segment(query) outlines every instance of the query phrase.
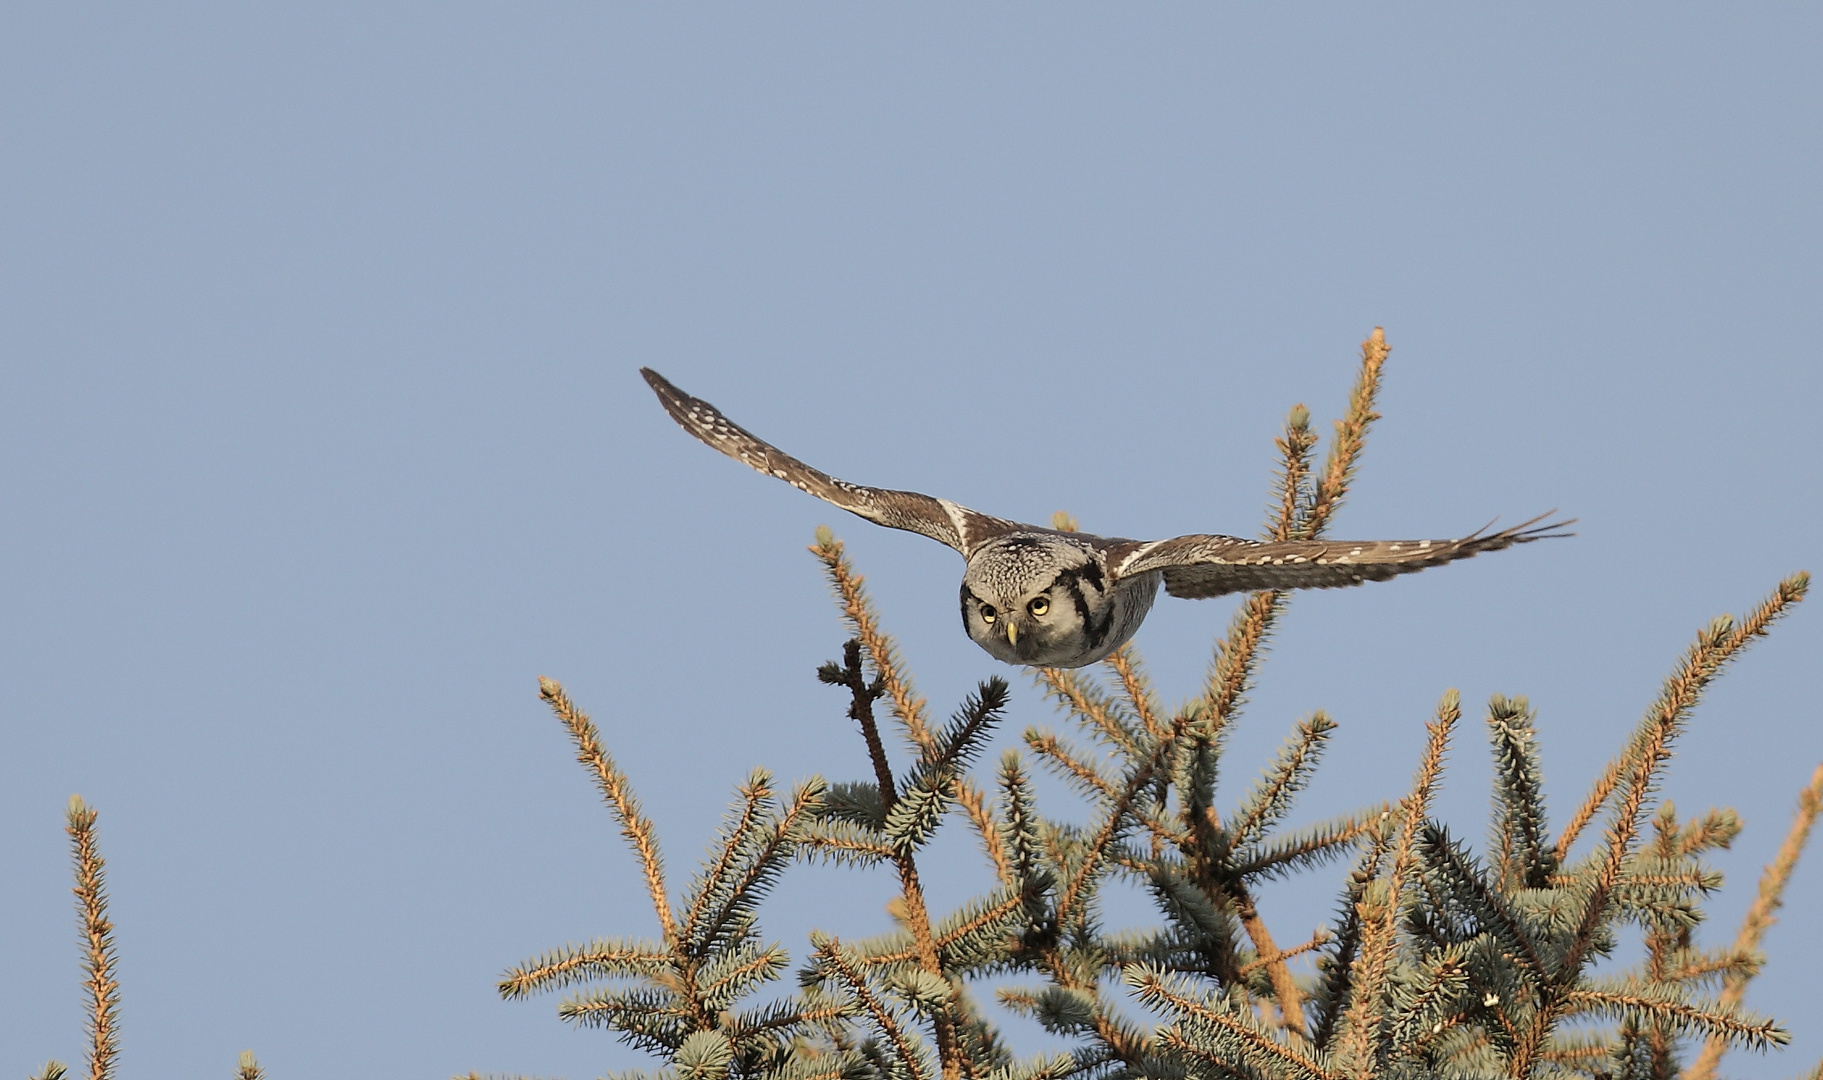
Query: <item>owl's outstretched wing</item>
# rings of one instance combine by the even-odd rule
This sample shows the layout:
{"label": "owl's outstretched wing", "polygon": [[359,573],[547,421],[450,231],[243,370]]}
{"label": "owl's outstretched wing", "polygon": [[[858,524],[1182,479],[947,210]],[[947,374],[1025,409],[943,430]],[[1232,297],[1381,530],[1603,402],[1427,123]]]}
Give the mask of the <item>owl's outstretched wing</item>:
{"label": "owl's outstretched wing", "polygon": [[1378,541],[1304,540],[1259,542],[1221,535],[1191,535],[1146,543],[1125,542],[1107,548],[1107,564],[1115,578],[1153,571],[1162,572],[1167,593],[1180,598],[1207,598],[1237,592],[1267,589],[1335,588],[1385,579],[1539,539],[1571,535],[1560,530],[1574,519],[1538,525],[1546,514],[1497,533],[1478,532],[1457,540]]}
{"label": "owl's outstretched wing", "polygon": [[918,493],[862,486],[839,480],[809,466],[736,425],[710,403],[688,395],[648,367],[640,371],[672,418],[684,429],[709,446],[761,472],[780,479],[831,504],[880,525],[920,533],[956,549],[966,557],[984,541],[1020,528],[1018,524],[985,515],[951,502]]}

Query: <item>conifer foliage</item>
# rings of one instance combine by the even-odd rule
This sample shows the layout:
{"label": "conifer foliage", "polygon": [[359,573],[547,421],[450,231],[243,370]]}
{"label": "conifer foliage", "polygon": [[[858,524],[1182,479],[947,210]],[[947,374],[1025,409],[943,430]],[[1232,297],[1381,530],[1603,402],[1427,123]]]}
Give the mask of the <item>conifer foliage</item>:
{"label": "conifer foliage", "polygon": [[[1728,1048],[1767,1049],[1789,1041],[1783,1028],[1741,1007],[1746,987],[1764,961],[1760,946],[1823,804],[1821,764],[1732,944],[1716,949],[1697,942],[1702,900],[1722,883],[1703,855],[1729,845],[1742,826],[1729,810],[1688,817],[1654,795],[1672,750],[1709,682],[1807,593],[1808,575],[1793,574],[1743,618],[1720,617],[1700,632],[1618,754],[1553,838],[1533,712],[1524,698],[1493,697],[1484,720],[1495,767],[1492,819],[1484,848],[1474,851],[1430,813],[1463,712],[1454,690],[1439,701],[1411,786],[1400,799],[1298,829],[1284,826],[1337,725],[1321,711],[1299,721],[1254,783],[1231,804],[1219,789],[1222,755],[1286,597],[1262,591],[1243,600],[1197,695],[1181,707],[1164,706],[1130,645],[1111,655],[1099,673],[1042,669],[1036,682],[1066,716],[1068,733],[1032,726],[984,780],[974,768],[1008,709],[1008,684],[990,678],[942,725],[933,725],[839,540],[821,528],[811,551],[824,566],[852,636],[818,677],[844,695],[873,775],[857,782],[804,781],[782,794],[765,769],[748,775],[703,866],[675,899],[654,828],[590,719],[548,678],[540,688],[637,858],[659,928],[657,938],[609,938],[554,949],[507,972],[497,987],[507,1000],[569,988],[562,1019],[607,1030],[663,1060],[661,1070],[624,1080],[1408,1080],[1431,1077],[1713,1080]],[[1362,371],[1321,466],[1306,409],[1294,408],[1277,443],[1281,463],[1265,535],[1272,539],[1321,537],[1346,494],[1368,432],[1387,347],[1378,329],[1364,345]],[[791,956],[759,930],[759,907],[783,874],[809,860],[893,874],[895,932],[856,940],[814,932],[787,993]],[[89,1080],[115,1075],[120,992],[94,809],[73,797],[67,811],[81,940]],[[1288,949],[1275,941],[1257,907],[1260,884],[1347,861],[1334,921]],[[930,911],[917,862],[939,830],[958,818],[978,842],[987,864],[981,895],[951,912]],[[1018,1058],[976,996],[988,977],[1025,982],[996,990],[999,1004],[1070,1040],[1071,1052]],[[1138,885],[1157,903],[1158,923],[1143,932],[1111,932],[1100,922],[1103,887],[1118,880]],[[1040,810],[1032,769],[1060,776],[1089,807],[1075,822]],[[878,715],[883,708],[910,756],[895,770]],[[1623,936],[1638,935],[1640,959],[1629,966],[1614,960]],[[69,1080],[69,1067],[52,1059],[33,1080]],[[266,1072],[247,1051],[234,1075],[259,1080]]]}
{"label": "conifer foliage", "polygon": [[[1430,813],[1463,712],[1453,690],[1440,700],[1411,786],[1400,800],[1296,829],[1284,825],[1336,727],[1321,711],[1298,722],[1254,784],[1234,801],[1218,791],[1223,752],[1286,596],[1268,591],[1247,596],[1217,649],[1202,691],[1182,707],[1164,706],[1131,646],[1111,656],[1098,675],[1044,669],[1036,680],[1069,721],[1066,733],[1033,726],[984,778],[973,766],[1007,711],[1008,685],[990,678],[943,725],[933,725],[840,542],[820,528],[814,545],[853,637],[818,676],[845,694],[873,775],[853,782],[806,781],[781,798],[763,770],[749,776],[704,867],[673,902],[653,829],[589,720],[550,679],[542,689],[640,861],[661,932],[656,940],[605,939],[540,955],[505,974],[504,997],[586,986],[558,1007],[565,1020],[607,1028],[661,1058],[664,1080],[1095,1080],[1132,1077],[1363,1080],[1449,1076],[1710,1080],[1726,1048],[1766,1049],[1789,1041],[1783,1028],[1741,1008],[1742,989],[1761,964],[1758,946],[1823,798],[1823,765],[1802,798],[1796,823],[1735,943],[1716,950],[1696,943],[1702,899],[1721,884],[1702,856],[1731,842],[1740,825],[1726,810],[1687,819],[1654,795],[1667,760],[1707,684],[1806,593],[1808,576],[1795,574],[1742,619],[1720,618],[1701,631],[1619,754],[1553,837],[1533,712],[1524,698],[1494,697],[1484,719],[1495,766],[1492,824],[1484,848],[1473,850]],[[758,930],[758,910],[768,888],[797,861],[829,861],[895,875],[895,932],[856,940],[814,933],[790,994],[776,993],[792,960]],[[1320,466],[1307,409],[1294,408],[1277,443],[1280,465],[1265,537],[1321,537],[1347,493],[1369,429],[1387,345],[1376,329],[1344,417]],[[1348,861],[1334,921],[1288,949],[1274,940],[1256,906],[1260,883]],[[953,821],[974,832],[989,868],[980,896],[952,912],[928,910],[917,859],[939,829]],[[1027,984],[996,991],[1000,1004],[1071,1040],[1071,1053],[1017,1058],[976,997],[982,979],[1012,976]],[[1111,932],[1100,924],[1100,893],[1116,879],[1138,884],[1157,902],[1158,924],[1143,932]],[[1062,777],[1090,807],[1085,821],[1044,814],[1031,782],[1034,767]],[[910,754],[895,770],[878,714],[885,710]],[[1623,934],[1642,937],[1643,959],[1629,967],[1613,960]]]}

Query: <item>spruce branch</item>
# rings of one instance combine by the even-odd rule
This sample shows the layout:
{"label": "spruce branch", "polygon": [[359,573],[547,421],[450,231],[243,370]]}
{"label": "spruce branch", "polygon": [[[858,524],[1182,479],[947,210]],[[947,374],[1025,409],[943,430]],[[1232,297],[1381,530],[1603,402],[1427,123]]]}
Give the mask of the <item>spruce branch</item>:
{"label": "spruce branch", "polygon": [[1346,881],[1334,936],[1335,951],[1318,962],[1322,975],[1316,995],[1316,1014],[1311,1033],[1313,1043],[1324,1050],[1329,1049],[1345,1011],[1355,996],[1355,984],[1365,916],[1372,910],[1368,900],[1369,891],[1378,880],[1393,837],[1387,825],[1392,820],[1391,810],[1385,810],[1370,824],[1366,847]]}
{"label": "spruce branch", "polygon": [[1107,743],[1130,758],[1137,758],[1145,752],[1140,735],[1119,713],[1110,698],[1076,669],[1040,668],[1035,671],[1035,679],[1058,704],[1086,723]]}
{"label": "spruce branch", "polygon": [[1597,1013],[1665,1022],[1681,1032],[1695,1032],[1761,1050],[1790,1043],[1790,1036],[1772,1021],[1750,1016],[1716,1005],[1707,1008],[1685,1002],[1675,990],[1643,983],[1629,991],[1587,989],[1569,990],[1563,996],[1565,1011],[1569,1015]]}
{"label": "spruce branch", "polygon": [[1523,917],[1511,907],[1508,898],[1481,870],[1472,857],[1452,840],[1446,830],[1427,822],[1421,829],[1417,849],[1426,871],[1432,875],[1437,887],[1468,912],[1476,925],[1495,934],[1505,947],[1507,955],[1518,962],[1519,969],[1533,984],[1543,983],[1550,975]]}
{"label": "spruce branch", "polygon": [[[910,701],[908,685],[899,677],[890,639],[881,634],[873,618],[870,603],[842,553],[841,545],[826,528],[818,528],[818,545],[810,549],[825,561],[845,611],[858,636],[845,645],[843,666],[825,665],[820,678],[849,687],[852,697],[850,715],[860,724],[879,783],[883,817],[881,826],[894,846],[892,858],[900,880],[901,894],[898,903],[924,972],[937,976],[943,974],[911,840],[935,824],[922,822],[916,814],[898,818],[899,838],[891,834],[899,796],[873,714],[873,702],[884,693],[895,693],[895,708],[905,707],[899,718],[924,756],[941,757],[941,749],[922,718],[923,700]],[[940,1010],[933,1022],[943,1080],[956,1080],[962,1073],[954,1016]],[[873,683],[865,682],[860,653],[871,634],[877,640],[871,652],[877,676]]]}
{"label": "spruce branch", "polygon": [[1022,929],[1025,897],[1017,891],[1003,890],[967,905],[934,927],[935,942],[946,972],[957,973],[1006,961],[1009,957],[1009,944],[1017,939],[1017,931]]}
{"label": "spruce branch", "polygon": [[1524,697],[1510,699],[1500,694],[1489,699],[1487,722],[1494,756],[1497,812],[1494,861],[1501,881],[1531,888],[1545,888],[1558,863],[1546,840],[1547,823],[1543,791],[1543,777],[1532,713]]}
{"label": "spruce branch", "polygon": [[1000,720],[1007,704],[1010,688],[1004,679],[994,676],[982,682],[953,717],[949,725],[934,738],[921,763],[928,770],[954,777],[980,753],[987,737]]}
{"label": "spruce branch", "polygon": [[1389,1041],[1396,1053],[1410,1057],[1421,1048],[1421,1043],[1437,1035],[1460,1018],[1461,1004],[1471,980],[1468,968],[1472,946],[1468,943],[1462,943],[1442,950],[1426,958],[1417,979],[1406,985],[1394,984],[1394,1012],[1389,1018]]}
{"label": "spruce branch", "polygon": [[1359,464],[1368,430],[1381,415],[1373,410],[1380,383],[1381,370],[1390,351],[1382,328],[1377,326],[1361,346],[1362,363],[1343,418],[1337,422],[1321,477],[1317,482],[1309,513],[1299,533],[1301,538],[1316,538],[1321,536],[1345,498]]}
{"label": "spruce branch", "polygon": [[1119,791],[1114,781],[1102,775],[1101,771],[1087,760],[1086,756],[1053,732],[1034,727],[1025,731],[1024,740],[1029,748],[1042,760],[1053,765],[1055,771],[1073,784],[1081,794],[1093,801],[1112,802],[1119,798]]}
{"label": "spruce branch", "polygon": [[598,730],[586,713],[577,708],[557,681],[540,676],[540,695],[568,731],[577,749],[577,760],[591,773],[609,808],[619,822],[622,834],[633,847],[640,860],[650,898],[656,912],[665,941],[675,949],[679,940],[666,890],[662,860],[653,825],[644,815],[628,780],[602,746]]}
{"label": "spruce branch", "polygon": [[1806,596],[1810,582],[1809,574],[1800,571],[1783,580],[1765,602],[1738,623],[1726,616],[1711,624],[1688,650],[1677,671],[1667,679],[1659,697],[1642,720],[1626,749],[1609,764],[1556,843],[1556,860],[1565,863],[1570,848],[1585,827],[1610,799],[1625,777],[1635,775],[1638,756],[1649,747],[1661,748],[1692,711],[1703,691],[1726,664],[1757,637],[1767,633],[1772,623]]}
{"label": "spruce branch", "polygon": [[1305,1080],[1341,1080],[1341,1074],[1332,1070],[1321,1051],[1303,1044],[1305,1040],[1282,1041],[1256,1023],[1250,1014],[1212,1005],[1192,995],[1166,973],[1140,964],[1128,969],[1124,978],[1137,992],[1142,1002],[1177,1014],[1179,1023],[1160,1032],[1160,1040],[1170,1047],[1221,1068],[1231,1068],[1236,1055],[1253,1068],[1270,1075]]}
{"label": "spruce branch", "polygon": [[766,809],[772,796],[769,773],[762,769],[756,769],[738,791],[742,798],[737,816],[723,828],[723,843],[714,863],[704,869],[693,890],[695,895],[686,911],[679,936],[681,941],[691,944],[694,950],[700,952],[699,929],[711,903],[726,891],[726,880],[744,854],[743,849],[749,841],[755,824]]}
{"label": "spruce branch", "polygon": [[724,952],[695,974],[696,993],[705,1010],[718,1015],[740,998],[751,992],[763,983],[776,980],[789,964],[789,955],[778,945],[761,946],[756,943]]}
{"label": "spruce branch", "polygon": [[927,1075],[922,1054],[910,1035],[901,1027],[893,1010],[888,1007],[863,973],[857,960],[849,955],[837,939],[828,938],[819,943],[812,959],[817,968],[824,976],[833,980],[863,1009],[892,1052],[905,1080],[926,1080]]}
{"label": "spruce branch", "polygon": [[1228,722],[1237,712],[1253,682],[1254,670],[1265,643],[1286,601],[1285,593],[1269,590],[1250,593],[1232,619],[1226,637],[1218,642],[1200,702],[1206,707],[1211,730],[1210,741],[1219,741]]}
{"label": "spruce branch", "polygon": [[[1278,444],[1281,453],[1279,509],[1268,529],[1269,540],[1321,538],[1349,490],[1371,424],[1380,417],[1373,408],[1380,384],[1380,373],[1389,352],[1382,329],[1377,327],[1362,345],[1362,363],[1343,418],[1335,422],[1335,433],[1321,476],[1312,482],[1309,471],[1310,436],[1308,411],[1299,406],[1293,410]],[[1243,702],[1263,648],[1286,602],[1286,594],[1270,590],[1250,593],[1232,620],[1227,636],[1218,645],[1201,701],[1206,706],[1213,738],[1217,738]]]}
{"label": "spruce branch", "polygon": [[844,546],[827,526],[818,526],[815,535],[816,543],[808,549],[824,564],[844,616],[864,649],[886,696],[890,698],[894,713],[909,739],[920,752],[929,753],[933,737],[925,716],[925,700],[917,696],[908,677],[900,673],[902,666],[894,640],[880,629],[872,602],[864,587],[864,579],[856,574],[844,554]]}
{"label": "spruce branch", "polygon": [[[1595,939],[1595,932],[1604,917],[1607,897],[1617,884],[1640,827],[1643,810],[1673,740],[1680,733],[1705,688],[1731,659],[1755,638],[1766,633],[1772,621],[1803,597],[1808,587],[1808,574],[1799,574],[1786,579],[1762,605],[1739,623],[1726,615],[1714,621],[1697,638],[1647,714],[1620,762],[1610,825],[1597,877],[1587,897],[1582,918],[1562,963],[1567,971],[1577,968]],[[1558,843],[1559,862],[1581,826],[1574,820]],[[1600,802],[1588,803],[1576,816],[1585,822],[1607,798],[1605,793]]]}
{"label": "spruce branch", "polygon": [[1390,804],[1383,804],[1310,826],[1291,834],[1277,836],[1248,847],[1237,849],[1232,856],[1234,873],[1244,878],[1281,878],[1298,871],[1314,868],[1342,855],[1362,837],[1377,829],[1379,821],[1390,813]]}
{"label": "spruce branch", "polygon": [[1405,893],[1417,869],[1419,836],[1442,766],[1451,731],[1460,717],[1459,694],[1453,689],[1445,693],[1438,706],[1435,719],[1427,725],[1427,745],[1410,792],[1400,803],[1400,830],[1382,900],[1372,906],[1366,895],[1358,904],[1361,920],[1359,953],[1350,977],[1350,1003],[1346,1016],[1346,1032],[1342,1049],[1356,1076],[1369,1080],[1378,1074],[1382,1035],[1377,1012],[1395,952],[1397,923],[1405,902]]}
{"label": "spruce branch", "polygon": [[1016,881],[1000,829],[984,791],[967,777],[961,777],[956,784],[956,800],[978,835],[984,853],[994,868],[998,880],[1005,886],[1016,887]]}
{"label": "spruce branch", "polygon": [[1137,799],[1165,765],[1192,723],[1193,713],[1187,709],[1175,717],[1171,728],[1149,759],[1139,762],[1130,770],[1121,789],[1109,803],[1088,844],[1081,864],[1065,883],[1056,908],[1056,918],[1060,929],[1069,930],[1073,920],[1080,921],[1082,901],[1090,890],[1110,847],[1129,823]]}
{"label": "spruce branch", "polygon": [[[819,777],[797,785],[787,806],[763,822],[749,825],[744,833],[729,836],[728,847],[741,851],[740,862],[725,869],[719,878],[702,880],[703,892],[715,891],[716,903],[705,906],[710,915],[696,929],[696,948],[706,955],[715,944],[740,937],[730,929],[737,921],[751,916],[758,904],[787,867],[803,834],[814,824],[825,788]],[[763,770],[756,770],[747,791],[769,791],[770,776]]]}
{"label": "spruce branch", "polygon": [[[1782,904],[1785,890],[1823,805],[1823,764],[1819,764],[1799,797],[1799,805],[1790,828],[1775,857],[1763,872],[1755,900],[1744,917],[1731,951],[1741,963],[1726,976],[1719,1004],[1726,1008],[1737,1008],[1743,1000],[1748,983],[1757,969],[1757,964],[1749,965],[1747,958],[1757,955],[1765,933],[1776,920],[1776,912]],[[1684,1074],[1684,1080],[1711,1080],[1727,1045],[1725,1039],[1712,1036],[1706,1042],[1697,1060]]]}
{"label": "spruce branch", "polygon": [[619,1032],[623,1040],[639,1048],[670,1056],[697,1027],[698,1019],[683,1006],[678,995],[659,989],[632,988],[598,991],[589,995],[567,999],[558,1006],[558,1014],[561,1019],[587,1026],[610,1028]]}
{"label": "spruce branch", "polygon": [[847,865],[865,866],[892,859],[896,849],[888,838],[876,831],[848,822],[824,819],[806,828],[799,845],[800,854],[830,862]]}
{"label": "spruce branch", "polygon": [[1311,430],[1309,409],[1300,402],[1289,411],[1283,432],[1273,441],[1280,454],[1280,463],[1275,471],[1272,506],[1264,528],[1266,537],[1277,540],[1299,537],[1308,519],[1315,493],[1311,478],[1311,455],[1320,438]]}
{"label": "spruce branch", "polygon": [[670,967],[670,955],[657,944],[619,939],[601,939],[586,945],[567,945],[551,951],[505,973],[498,984],[498,991],[504,1000],[522,999],[534,993],[543,992],[594,979],[618,977],[656,978]]}
{"label": "spruce branch", "polygon": [[1306,786],[1336,725],[1325,713],[1318,711],[1299,723],[1274,762],[1262,776],[1237,810],[1227,830],[1232,847],[1240,848],[1257,839],[1279,822],[1289,809],[1291,797]]}
{"label": "spruce branch", "polygon": [[1688,821],[1678,836],[1676,855],[1693,855],[1704,851],[1728,848],[1741,831],[1741,821],[1733,809],[1718,809],[1712,808],[1701,817]]}
{"label": "spruce branch", "polygon": [[66,812],[66,832],[70,836],[76,881],[73,891],[76,899],[83,950],[85,1028],[89,1038],[89,1080],[108,1080],[114,1073],[118,1051],[118,1031],[119,985],[115,977],[116,953],[112,937],[113,925],[108,917],[104,873],[105,863],[99,851],[96,835],[98,812],[84,803],[80,796],[71,795]]}
{"label": "spruce branch", "polygon": [[1128,642],[1115,651],[1104,662],[1115,673],[1132,714],[1153,742],[1167,735],[1167,728],[1158,718],[1159,708],[1149,680],[1146,676],[1136,650]]}
{"label": "spruce branch", "polygon": [[1008,749],[1002,756],[997,780],[1001,818],[997,828],[1007,857],[1007,884],[1018,891],[1024,901],[1028,922],[1036,924],[1048,917],[1044,897],[1052,883],[1052,876],[1042,863],[1044,844],[1041,834],[1042,822],[1037,810],[1035,798],[1020,755],[1016,750]]}

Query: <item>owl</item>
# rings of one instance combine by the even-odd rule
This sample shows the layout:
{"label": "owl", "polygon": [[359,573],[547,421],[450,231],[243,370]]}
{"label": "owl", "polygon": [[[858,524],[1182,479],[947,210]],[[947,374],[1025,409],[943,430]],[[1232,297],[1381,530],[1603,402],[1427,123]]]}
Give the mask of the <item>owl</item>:
{"label": "owl", "polygon": [[712,404],[684,393],[652,369],[640,369],[669,415],[689,433],[718,451],[873,523],[923,534],[958,551],[967,562],[960,589],[960,613],[967,635],[994,658],[1015,665],[1073,668],[1103,660],[1136,634],[1161,588],[1174,597],[1198,599],[1245,591],[1340,587],[1389,578],[1551,536],[1570,521],[1538,525],[1543,516],[1499,532],[1479,532],[1460,539],[1384,541],[1291,540],[1262,542],[1215,534],[1192,534],[1163,540],[1141,541],[1053,530],[989,516],[950,501],[914,492],[860,486],[839,480],[801,462],[731,422]]}

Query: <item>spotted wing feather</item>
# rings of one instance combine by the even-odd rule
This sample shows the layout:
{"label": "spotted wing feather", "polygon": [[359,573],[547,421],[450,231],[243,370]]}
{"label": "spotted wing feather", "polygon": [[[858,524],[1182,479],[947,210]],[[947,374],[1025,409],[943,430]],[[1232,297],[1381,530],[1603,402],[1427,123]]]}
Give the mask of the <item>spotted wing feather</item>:
{"label": "spotted wing feather", "polygon": [[710,403],[686,394],[653,370],[642,367],[641,372],[670,416],[684,429],[709,446],[765,474],[776,477],[831,504],[880,525],[920,533],[968,555],[984,541],[1019,528],[1018,524],[985,515],[948,501],[913,492],[860,486],[838,479],[809,466],[733,423]]}
{"label": "spotted wing feather", "polygon": [[1152,571],[1161,571],[1168,594],[1182,598],[1205,598],[1238,592],[1269,589],[1335,588],[1386,579],[1546,537],[1569,535],[1558,530],[1572,521],[1538,525],[1535,519],[1496,533],[1479,532],[1457,540],[1379,541],[1310,540],[1258,542],[1228,536],[1195,534],[1149,543],[1127,543],[1108,550],[1108,562],[1116,578]]}

